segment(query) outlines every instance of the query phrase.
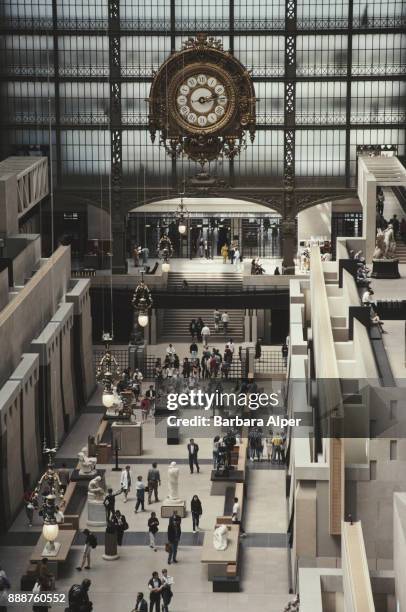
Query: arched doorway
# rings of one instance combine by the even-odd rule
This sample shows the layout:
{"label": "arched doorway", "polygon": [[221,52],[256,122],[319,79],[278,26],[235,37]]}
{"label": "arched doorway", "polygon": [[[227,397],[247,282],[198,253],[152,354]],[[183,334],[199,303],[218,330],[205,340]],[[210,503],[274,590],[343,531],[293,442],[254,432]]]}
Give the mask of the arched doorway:
{"label": "arched doorway", "polygon": [[281,218],[280,214],[262,204],[244,200],[220,197],[219,198],[187,197],[182,200],[190,214],[186,233],[182,236],[179,232],[174,216],[181,199],[176,198],[151,202],[130,210],[128,214],[128,235],[130,247],[147,245],[152,256],[156,254],[161,236],[165,234],[169,236],[174,250],[173,256],[190,259],[198,256],[201,242],[206,242],[210,258],[219,257],[223,244],[237,243],[243,257],[281,257]]}

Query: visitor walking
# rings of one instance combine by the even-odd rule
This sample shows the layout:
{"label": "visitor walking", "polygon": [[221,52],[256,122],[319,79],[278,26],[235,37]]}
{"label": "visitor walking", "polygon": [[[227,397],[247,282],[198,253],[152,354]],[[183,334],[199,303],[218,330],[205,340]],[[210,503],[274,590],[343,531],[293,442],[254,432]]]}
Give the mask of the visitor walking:
{"label": "visitor walking", "polygon": [[160,473],[157,467],[157,463],[153,462],[151,467],[148,472],[147,478],[148,486],[148,504],[152,504],[152,493],[154,493],[155,498],[155,502],[159,502],[158,495],[158,488],[161,484]]}
{"label": "visitor walking", "polygon": [[202,506],[201,501],[197,495],[192,496],[191,505],[192,523],[193,533],[196,533],[199,529],[200,516],[202,515]]}
{"label": "visitor walking", "polygon": [[208,341],[210,336],[210,329],[206,323],[201,330],[201,333],[203,345],[208,345]]}
{"label": "visitor walking", "polygon": [[155,512],[151,512],[151,516],[148,520],[148,528],[149,536],[150,548],[154,549],[155,553],[157,551],[155,537],[159,529],[159,521],[157,517]]}
{"label": "visitor walking", "polygon": [[229,321],[229,316],[227,311],[224,311],[221,317],[223,327],[223,331],[225,335],[226,335],[228,331]]}
{"label": "visitor walking", "polygon": [[200,469],[198,461],[198,457],[199,447],[194,441],[194,439],[190,439],[189,443],[187,446],[188,452],[188,456],[190,469],[190,473],[193,474],[194,472],[194,466],[196,466],[197,472],[198,474],[200,471]]}
{"label": "visitor walking", "polygon": [[178,547],[181,536],[181,519],[178,515],[175,510],[169,520],[168,528],[167,532],[168,540],[168,544],[167,548],[168,554],[168,564],[171,564],[172,562],[177,563],[177,557]]}
{"label": "visitor walking", "polygon": [[136,487],[136,498],[135,513],[137,513],[140,506],[142,511],[145,511],[144,505],[145,497],[145,484],[144,484],[142,476],[138,476],[137,478]]}
{"label": "visitor walking", "polygon": [[122,470],[120,483],[122,490],[124,494],[124,503],[128,502],[127,501],[128,495],[131,489],[132,479],[132,475],[130,467],[130,465],[126,465],[124,469]]}
{"label": "visitor walking", "polygon": [[82,533],[85,537],[85,542],[83,550],[81,565],[76,568],[78,571],[82,571],[83,567],[89,571],[91,564],[91,549],[96,548],[97,544],[97,539],[95,535],[88,529],[84,529]]}
{"label": "visitor walking", "polygon": [[214,324],[215,332],[217,332],[219,331],[219,327],[221,320],[221,315],[220,311],[216,308],[214,311],[213,315],[214,317]]}

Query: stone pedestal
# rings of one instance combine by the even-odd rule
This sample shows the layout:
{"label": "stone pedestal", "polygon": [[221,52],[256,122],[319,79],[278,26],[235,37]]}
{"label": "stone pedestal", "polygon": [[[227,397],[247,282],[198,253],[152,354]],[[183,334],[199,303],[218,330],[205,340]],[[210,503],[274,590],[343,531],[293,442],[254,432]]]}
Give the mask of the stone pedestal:
{"label": "stone pedestal", "polygon": [[61,543],[55,541],[53,550],[48,550],[48,542],[45,546],[42,552],[42,556],[48,558],[57,557],[59,553],[59,551],[61,547]]}
{"label": "stone pedestal", "polygon": [[117,535],[115,531],[111,533],[106,531],[105,536],[105,552],[102,559],[110,561],[116,560],[120,557],[117,553]]}
{"label": "stone pedestal", "polygon": [[399,261],[398,259],[373,259],[373,267],[371,275],[373,278],[392,279],[400,278],[400,275],[398,267]]}
{"label": "stone pedestal", "polygon": [[113,422],[111,426],[112,436],[112,447],[115,448],[116,439],[118,442],[118,448],[119,446],[121,456],[137,456],[142,455],[143,450],[142,445],[142,427],[140,423],[122,422]]}
{"label": "stone pedestal", "polygon": [[183,500],[174,500],[166,498],[163,503],[161,507],[161,518],[170,518],[175,510],[179,516],[183,519],[186,515],[186,502]]}
{"label": "stone pedestal", "polygon": [[88,513],[87,526],[106,526],[106,513],[104,505],[102,501],[88,501]]}

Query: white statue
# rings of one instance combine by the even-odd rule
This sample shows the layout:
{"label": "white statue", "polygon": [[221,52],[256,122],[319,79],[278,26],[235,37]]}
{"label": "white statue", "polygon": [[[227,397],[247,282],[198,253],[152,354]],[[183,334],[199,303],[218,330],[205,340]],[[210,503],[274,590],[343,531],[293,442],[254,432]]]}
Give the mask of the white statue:
{"label": "white statue", "polygon": [[90,475],[96,472],[96,464],[97,460],[93,457],[88,457],[83,450],[78,453],[79,469],[79,475]]}
{"label": "white statue", "polygon": [[389,224],[384,233],[385,254],[385,258],[392,259],[394,258],[396,249],[396,243],[394,235],[393,225]]}
{"label": "white statue", "polygon": [[179,469],[177,466],[176,462],[173,461],[169,466],[168,471],[168,498],[173,501],[179,501],[178,480],[179,482]]}
{"label": "white statue", "polygon": [[228,543],[228,529],[226,525],[220,525],[214,530],[213,537],[213,545],[216,550],[221,551],[226,550]]}
{"label": "white statue", "polygon": [[103,502],[105,495],[105,491],[101,483],[102,478],[99,474],[89,482],[88,489],[88,501],[97,502]]}

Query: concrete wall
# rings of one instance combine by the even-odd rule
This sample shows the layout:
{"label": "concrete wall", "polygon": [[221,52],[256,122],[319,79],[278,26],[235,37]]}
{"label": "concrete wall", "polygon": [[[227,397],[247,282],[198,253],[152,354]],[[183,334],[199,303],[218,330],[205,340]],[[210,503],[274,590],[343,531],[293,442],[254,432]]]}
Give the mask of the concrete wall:
{"label": "concrete wall", "polygon": [[3,174],[0,178],[0,236],[5,236],[9,234],[18,233],[18,203],[17,180],[17,175],[10,173],[12,174]]}
{"label": "concrete wall", "polygon": [[27,284],[23,287],[16,297],[6,306],[0,314],[0,347],[7,347],[7,351],[3,352],[0,364],[0,384],[4,383],[18,365],[22,353],[27,352],[31,342],[41,331],[46,323],[54,314],[68,286],[70,275],[70,247],[59,247]]}
{"label": "concrete wall", "polygon": [[332,206],[332,202],[327,202],[309,208],[298,213],[298,241],[306,240],[310,240],[311,238],[324,237],[328,240],[331,238],[331,226]]}
{"label": "concrete wall", "polygon": [[41,242],[40,235],[34,235],[24,235],[23,237],[20,235],[13,235],[8,237],[7,242],[13,241],[18,242],[24,242],[25,246],[13,260],[12,266],[13,268],[13,278],[14,286],[22,286],[28,278],[30,278],[33,270],[37,267],[41,256]]}
{"label": "concrete wall", "polygon": [[4,308],[7,304],[9,300],[9,292],[8,271],[7,267],[0,272],[0,310]]}
{"label": "concrete wall", "polygon": [[395,493],[394,498],[394,514],[393,525],[394,529],[393,533],[394,543],[394,567],[396,591],[396,598],[401,612],[406,611],[406,582],[405,578],[406,556],[406,493]]}
{"label": "concrete wall", "polygon": [[2,453],[1,467],[2,475],[2,491],[5,520],[9,519],[18,507],[21,502],[21,497],[23,490],[23,478],[21,445],[20,426],[21,422],[20,409],[20,395],[21,387],[19,381],[9,381],[0,389],[0,429]]}
{"label": "concrete wall", "polygon": [[58,323],[59,329],[56,337],[57,343],[57,349],[59,352],[59,362],[61,389],[61,397],[63,404],[63,411],[66,419],[65,430],[73,423],[76,411],[76,391],[74,383],[73,360],[73,348],[71,340],[74,320],[73,315],[74,308],[73,304],[66,302],[61,305],[51,320],[51,323]]}
{"label": "concrete wall", "polygon": [[90,294],[90,280],[86,279],[81,279],[74,284],[66,295],[66,301],[73,304],[74,324],[75,328],[74,332],[75,336],[75,360],[80,362],[80,369],[77,373],[77,384],[82,385],[83,389],[84,401],[88,400],[94,391],[96,382],[93,366],[92,324]]}
{"label": "concrete wall", "polygon": [[[24,467],[26,482],[26,486],[30,486],[35,483],[38,473],[38,468],[40,464],[41,450],[41,443],[39,434],[38,413],[38,394],[39,360],[38,355],[32,354],[23,354],[20,363],[11,375],[10,380],[19,382],[20,386],[22,403],[22,417],[23,449]],[[13,440],[8,441],[13,444]]]}
{"label": "concrete wall", "polygon": [[363,538],[361,522],[349,523],[343,522],[342,531],[342,562],[343,576],[344,598],[344,608],[345,612],[375,612],[375,608],[373,599],[370,579]]}

